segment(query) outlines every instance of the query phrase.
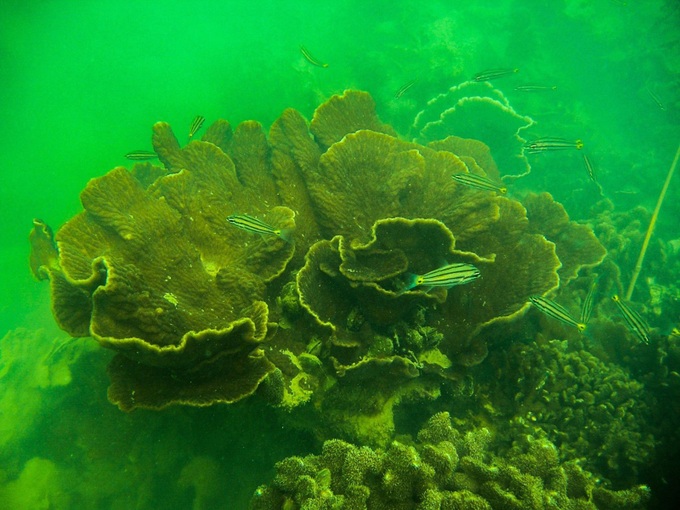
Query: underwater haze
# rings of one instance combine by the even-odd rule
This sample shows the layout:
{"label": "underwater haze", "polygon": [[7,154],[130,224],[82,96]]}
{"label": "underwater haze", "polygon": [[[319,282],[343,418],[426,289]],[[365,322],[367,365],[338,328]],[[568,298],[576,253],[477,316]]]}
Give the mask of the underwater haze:
{"label": "underwater haze", "polygon": [[1,152],[0,203],[3,276],[0,280],[0,509],[216,509],[673,508],[680,484],[680,176],[675,173],[680,147],[680,4],[673,0],[533,0],[280,2],[274,1],[6,1],[0,7]]}

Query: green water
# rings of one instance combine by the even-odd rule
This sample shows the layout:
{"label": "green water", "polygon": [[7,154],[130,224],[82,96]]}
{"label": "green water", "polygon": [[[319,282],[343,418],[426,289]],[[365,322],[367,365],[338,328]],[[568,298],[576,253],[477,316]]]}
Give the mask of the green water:
{"label": "green water", "polygon": [[[531,134],[583,140],[605,196],[617,212],[654,207],[680,138],[680,9],[674,0],[620,1],[387,1],[299,2],[253,1],[7,1],[0,8],[0,155],[0,239],[3,275],[0,281],[0,338],[0,397],[0,508],[165,508],[246,508],[256,486],[271,482],[276,462],[287,456],[314,453],[321,447],[312,424],[302,426],[266,404],[243,402],[234,405],[123,413],[106,400],[108,351],[91,347],[86,338],[68,343],[51,318],[49,285],[34,280],[28,268],[28,235],[35,217],[57,229],[82,209],[78,195],[88,182],[117,166],[133,167],[123,156],[134,149],[151,149],[151,125],[160,120],[170,123],[183,144],[190,121],[200,113],[210,122],[223,117],[234,125],[253,118],[267,129],[285,108],[295,108],[309,120],[319,104],[348,88],[368,91],[376,101],[378,116],[407,138],[416,114],[436,95],[488,68],[519,68],[519,72],[494,82],[518,113],[537,120]],[[566,207],[572,219],[587,221],[596,213],[600,194],[583,167],[580,153],[543,154],[531,159],[532,173],[516,185],[524,190],[547,191]],[[677,434],[649,424],[658,435],[658,451],[641,466],[635,483],[652,485],[655,507],[667,508],[679,474],[667,468],[679,459]],[[650,254],[669,268],[678,267],[680,254],[680,176],[674,176],[650,246]],[[667,336],[680,320],[677,296],[648,317],[657,335]],[[649,281],[677,292],[677,273],[660,276],[642,271],[642,289],[632,297],[650,310]],[[329,66],[312,66],[300,53],[300,44]],[[514,90],[525,83],[557,88],[533,93]],[[630,280],[631,257],[621,270],[624,286]],[[641,213],[636,231],[645,230],[650,215]],[[646,396],[661,408],[666,397],[651,393]],[[676,402],[667,423],[680,423]],[[401,97],[394,98],[401,86],[416,81]],[[67,343],[50,356],[55,341]],[[634,362],[623,363],[635,377]],[[630,251],[638,254],[639,235]]]}

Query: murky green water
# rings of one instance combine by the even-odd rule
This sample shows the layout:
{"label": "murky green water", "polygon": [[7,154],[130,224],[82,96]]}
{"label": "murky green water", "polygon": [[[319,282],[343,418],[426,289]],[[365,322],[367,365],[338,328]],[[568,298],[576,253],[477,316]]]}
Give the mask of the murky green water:
{"label": "murky green water", "polygon": [[[105,1],[4,2],[0,10],[1,153],[0,205],[3,278],[0,282],[0,385],[0,509],[135,508],[185,509],[246,508],[256,486],[272,481],[275,463],[286,456],[318,453],[321,445],[314,423],[251,398],[234,404],[199,408],[177,406],[158,412],[139,409],[127,415],[107,401],[106,364],[113,354],[86,338],[73,340],[58,329],[51,314],[49,284],[34,281],[28,266],[28,235],[37,217],[56,229],[82,210],[78,195],[88,182],[117,166],[133,167],[123,155],[137,149],[151,150],[151,126],[159,120],[170,122],[183,145],[191,119],[200,114],[210,123],[221,117],[233,124],[254,118],[267,130],[285,108],[294,108],[310,120],[317,106],[347,88],[369,91],[382,121],[391,124],[404,139],[415,139],[414,119],[431,99],[487,69],[519,69],[492,82],[518,114],[537,122],[521,135],[527,139],[551,137],[583,141],[584,149],[527,155],[532,173],[509,183],[510,193],[550,192],[574,220],[607,225],[611,261],[621,269],[620,285],[627,286],[646,226],[654,207],[680,139],[680,10],[674,1],[432,1],[423,3],[391,1],[297,2],[145,2]],[[633,300],[654,331],[647,355],[616,351],[606,338],[592,338],[584,349],[619,367],[645,388],[639,396],[649,407],[642,431],[655,436],[656,449],[618,481],[652,487],[651,508],[669,508],[677,474],[680,379],[680,339],[670,332],[680,324],[680,290],[676,284],[680,267],[680,176],[675,176],[669,187]],[[423,410],[397,417],[398,432],[415,432],[428,414]],[[301,45],[328,67],[315,66],[300,53]],[[582,161],[585,152],[593,165],[597,182],[590,179]],[[503,134],[489,133],[487,143],[504,143]],[[431,410],[446,408],[445,397]]]}

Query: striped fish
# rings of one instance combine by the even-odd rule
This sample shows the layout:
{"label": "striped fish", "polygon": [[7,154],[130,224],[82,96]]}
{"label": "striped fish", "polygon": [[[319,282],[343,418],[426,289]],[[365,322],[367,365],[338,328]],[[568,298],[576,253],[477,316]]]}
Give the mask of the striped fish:
{"label": "striped fish", "polygon": [[400,87],[395,94],[395,99],[399,99],[400,98],[415,84],[417,80],[411,80]]}
{"label": "striped fish", "polygon": [[583,324],[587,324],[592,314],[594,303],[594,299],[596,294],[597,284],[597,278],[591,286],[582,304],[581,310],[580,321]]}
{"label": "striped fish", "polygon": [[512,74],[518,73],[520,69],[516,68],[511,69],[493,69],[480,72],[474,75],[474,81],[480,82],[487,81],[503,77]]}
{"label": "striped fish", "polygon": [[454,263],[442,267],[422,275],[411,275],[411,280],[406,286],[406,291],[419,286],[430,287],[451,287],[468,283],[482,276],[479,271],[475,266],[465,263]]}
{"label": "striped fish", "polygon": [[470,173],[452,174],[452,178],[457,182],[473,188],[484,190],[494,191],[503,194],[507,193],[507,189],[505,186],[501,186],[495,183],[488,178],[480,175]]}
{"label": "striped fish", "polygon": [[541,312],[566,324],[576,327],[580,333],[586,329],[586,324],[575,320],[564,307],[549,299],[539,296],[531,296],[530,299],[531,303]]}
{"label": "striped fish", "polygon": [[313,65],[318,66],[316,67],[326,68],[329,66],[327,63],[323,63],[314,57],[304,46],[300,46],[300,50],[302,54],[307,61]]}
{"label": "striped fish", "polygon": [[592,181],[597,183],[597,179],[596,178],[594,169],[591,162],[587,155],[584,152],[582,155],[585,168],[589,176]]}
{"label": "striped fish", "polygon": [[643,318],[617,295],[613,295],[612,299],[618,307],[621,314],[623,316],[629,330],[635,334],[644,344],[649,344],[649,335],[650,331],[649,327]]}
{"label": "striped fish", "polygon": [[552,91],[556,90],[557,86],[533,85],[521,85],[514,88],[518,91],[529,92],[533,92]]}
{"label": "striped fish", "polygon": [[194,119],[190,127],[188,138],[190,142],[192,138],[198,131],[202,126],[205,120],[204,116],[199,115],[194,118]]}
{"label": "striped fish", "polygon": [[524,144],[525,151],[532,154],[549,151],[575,149],[579,150],[583,148],[584,144],[580,139],[573,141],[561,138],[544,137]]}
{"label": "striped fish", "polygon": [[154,159],[158,157],[154,151],[140,150],[136,150],[138,151],[133,151],[125,154],[125,158],[136,161],[140,161]]}
{"label": "striped fish", "polygon": [[652,92],[648,87],[645,87],[648,94],[660,110],[664,111],[668,108],[664,105],[657,95]]}
{"label": "striped fish", "polygon": [[282,239],[287,242],[291,242],[291,230],[287,229],[277,229],[269,224],[259,219],[246,214],[242,214],[240,215],[230,215],[227,219],[228,222],[238,228],[249,232],[264,235],[274,235]]}

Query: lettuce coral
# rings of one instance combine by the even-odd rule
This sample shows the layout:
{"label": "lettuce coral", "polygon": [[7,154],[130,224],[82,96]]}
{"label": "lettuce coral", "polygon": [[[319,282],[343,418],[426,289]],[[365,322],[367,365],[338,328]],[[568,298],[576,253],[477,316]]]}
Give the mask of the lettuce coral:
{"label": "lettuce coral", "polygon": [[562,205],[554,201],[548,193],[535,194],[530,193],[521,201],[527,209],[527,213],[533,232],[541,233],[556,244],[558,256],[562,264],[559,271],[560,280],[563,285],[576,278],[580,270],[585,267],[593,267],[599,265],[605,257],[607,252],[603,245],[599,243],[592,229],[585,225],[570,222],[567,213]]}
{"label": "lettuce coral", "polygon": [[[460,369],[478,364],[485,358],[488,326],[514,321],[525,312],[530,295],[547,293],[558,287],[563,257],[574,268],[594,263],[591,254],[599,249],[598,241],[585,235],[578,251],[572,252],[568,234],[576,228],[551,200],[530,215],[519,201],[460,184],[451,175],[470,173],[495,179],[501,175],[488,148],[478,140],[450,137],[424,145],[403,140],[376,116],[373,99],[366,92],[348,91],[318,107],[310,124],[295,110],[286,110],[272,126],[268,138],[257,121],[246,121],[234,128],[221,119],[208,128],[202,138],[182,148],[166,122],[154,125],[153,143],[163,167],[139,163],[130,172],[120,167],[90,182],[80,196],[84,209],[56,232],[56,251],[44,225],[36,221],[32,237],[34,274],[50,278],[54,314],[59,325],[73,336],[89,336],[118,353],[109,366],[111,400],[127,411],[139,407],[159,409],[171,404],[203,405],[234,402],[253,394],[270,375],[265,394],[282,405],[308,402],[315,392],[318,407],[328,387],[343,388],[342,376],[367,367],[399,366],[424,386],[423,396],[437,395],[436,382],[457,379]],[[458,260],[476,265],[483,276],[469,285],[447,289],[405,288],[405,280]],[[233,214],[248,214],[279,229],[295,229],[293,242],[236,228],[226,220]],[[344,402],[355,389],[348,375],[345,394],[336,393],[328,401]],[[557,226],[568,233],[546,238]],[[299,307],[290,296],[292,287],[298,295]],[[305,369],[320,372],[307,378]],[[377,434],[384,438],[391,425]],[[503,103],[503,114],[513,114]]]}
{"label": "lettuce coral", "polygon": [[522,145],[526,141],[520,134],[536,123],[532,118],[517,113],[510,104],[506,96],[489,82],[466,81],[431,99],[423,110],[418,113],[412,126],[412,130],[417,140],[422,143],[437,141],[451,134],[480,141],[489,146],[494,159],[501,168],[503,176],[518,177],[530,173],[530,167],[523,154]]}

